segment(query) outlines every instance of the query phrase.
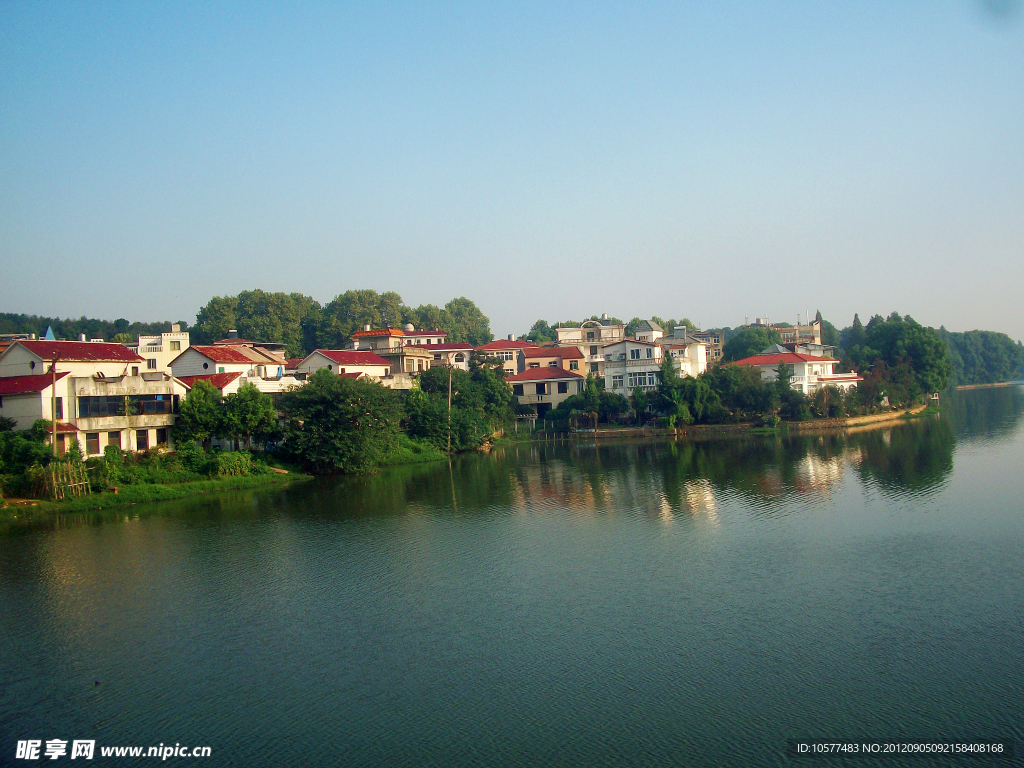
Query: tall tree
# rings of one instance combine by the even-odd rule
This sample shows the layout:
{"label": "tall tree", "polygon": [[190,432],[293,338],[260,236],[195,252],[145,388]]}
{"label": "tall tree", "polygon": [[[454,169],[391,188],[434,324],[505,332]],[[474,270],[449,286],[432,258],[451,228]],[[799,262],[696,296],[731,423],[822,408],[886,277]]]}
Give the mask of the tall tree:
{"label": "tall tree", "polygon": [[208,382],[200,379],[193,384],[187,396],[181,403],[173,428],[175,439],[178,444],[193,441],[203,445],[221,432],[221,406],[222,396],[221,391]]}
{"label": "tall tree", "polygon": [[224,399],[222,431],[240,443],[244,437],[246,448],[251,448],[253,437],[262,443],[273,437],[277,430],[277,416],[271,397],[257,389],[252,383],[245,383],[234,393],[229,395]]}
{"label": "tall tree", "polygon": [[723,362],[731,362],[758,354],[771,345],[777,343],[781,343],[781,336],[778,331],[766,327],[748,326],[735,333],[725,344],[723,348]]}

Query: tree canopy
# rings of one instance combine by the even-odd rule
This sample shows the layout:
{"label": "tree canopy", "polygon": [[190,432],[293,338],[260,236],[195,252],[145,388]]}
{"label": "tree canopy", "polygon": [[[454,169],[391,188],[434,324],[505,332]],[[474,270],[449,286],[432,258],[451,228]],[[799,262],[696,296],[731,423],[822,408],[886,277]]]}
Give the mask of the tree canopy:
{"label": "tree canopy", "polygon": [[723,362],[730,362],[746,358],[758,354],[768,347],[775,343],[781,343],[781,336],[779,332],[770,328],[755,326],[747,326],[735,333],[724,345],[722,358]]}

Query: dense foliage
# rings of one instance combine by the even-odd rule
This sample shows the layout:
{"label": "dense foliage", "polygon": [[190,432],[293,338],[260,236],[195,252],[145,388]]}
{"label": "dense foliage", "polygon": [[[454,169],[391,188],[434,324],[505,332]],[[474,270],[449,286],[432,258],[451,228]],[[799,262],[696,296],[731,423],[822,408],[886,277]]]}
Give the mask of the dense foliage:
{"label": "dense foliage", "polygon": [[181,405],[174,427],[175,441],[180,442],[192,441],[205,445],[214,438],[230,439],[251,449],[254,440],[260,444],[273,439],[278,435],[276,411],[270,396],[261,392],[252,384],[244,384],[234,393],[222,398],[221,392],[204,380],[197,380]]}
{"label": "dense foliage", "polygon": [[[125,338],[117,341],[134,341],[138,335],[158,334],[169,330],[170,322],[154,322],[150,323],[130,322],[123,318],[112,321],[82,317],[77,319],[65,319],[13,313],[0,313],[0,334],[34,333],[40,338],[45,334],[47,327],[51,327],[56,338],[77,339],[83,333],[87,339],[100,338],[110,341],[119,335]],[[189,323],[179,320],[183,330],[188,330]]]}
{"label": "dense foliage", "polygon": [[958,384],[980,384],[1007,381],[1016,379],[1024,366],[1024,356],[1020,342],[1014,342],[1007,334],[978,330],[960,333],[949,332],[943,327],[938,330],[939,336],[949,348],[953,377]]}
{"label": "dense foliage", "polygon": [[730,362],[740,360],[758,354],[773,344],[780,343],[782,339],[779,332],[767,327],[747,326],[733,334],[724,344],[723,349],[722,362]]}
{"label": "dense foliage", "polygon": [[402,410],[393,391],[373,382],[343,378],[322,368],[309,378],[306,385],[284,394],[280,402],[287,420],[282,450],[307,470],[315,474],[328,474],[369,471],[383,463],[398,448]]}

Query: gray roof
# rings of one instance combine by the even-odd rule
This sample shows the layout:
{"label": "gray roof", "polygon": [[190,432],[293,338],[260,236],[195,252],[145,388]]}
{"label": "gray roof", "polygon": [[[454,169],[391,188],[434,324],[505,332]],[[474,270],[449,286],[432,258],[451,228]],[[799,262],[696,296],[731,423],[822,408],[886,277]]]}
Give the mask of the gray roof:
{"label": "gray roof", "polygon": [[663,331],[664,329],[657,323],[652,320],[644,320],[636,327],[638,331]]}

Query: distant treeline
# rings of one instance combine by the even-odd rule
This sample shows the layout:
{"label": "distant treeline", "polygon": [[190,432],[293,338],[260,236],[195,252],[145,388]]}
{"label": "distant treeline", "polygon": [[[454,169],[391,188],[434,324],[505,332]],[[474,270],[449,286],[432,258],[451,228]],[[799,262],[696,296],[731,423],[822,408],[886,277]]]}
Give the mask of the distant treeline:
{"label": "distant treeline", "polygon": [[[304,294],[262,291],[257,289],[232,296],[214,297],[198,311],[195,325],[180,321],[183,330],[190,331],[193,343],[209,343],[227,337],[230,330],[237,330],[241,338],[286,344],[289,357],[303,357],[318,348],[342,348],[350,341],[353,333],[368,324],[375,328],[398,327],[411,323],[418,328],[438,329],[448,332],[448,341],[480,345],[492,340],[488,319],[471,300],[464,297],[454,298],[443,307],[427,304],[413,308],[405,305],[396,292],[378,293],[372,290],[349,290],[325,305]],[[50,325],[57,339],[100,338],[121,343],[132,341],[139,335],[157,334],[170,329],[170,322],[132,323],[124,319],[110,321],[82,318],[75,320],[0,312],[0,333],[35,333],[41,337]]]}

